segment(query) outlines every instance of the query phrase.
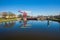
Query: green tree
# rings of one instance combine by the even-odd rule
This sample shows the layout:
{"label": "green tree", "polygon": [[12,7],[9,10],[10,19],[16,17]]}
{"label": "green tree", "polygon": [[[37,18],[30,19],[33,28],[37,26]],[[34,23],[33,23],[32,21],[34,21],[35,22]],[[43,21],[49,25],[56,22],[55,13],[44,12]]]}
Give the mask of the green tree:
{"label": "green tree", "polygon": [[22,18],[23,17],[21,13],[20,15],[19,13],[18,18]]}
{"label": "green tree", "polygon": [[6,18],[7,14],[7,12],[2,12],[2,17],[5,18]]}

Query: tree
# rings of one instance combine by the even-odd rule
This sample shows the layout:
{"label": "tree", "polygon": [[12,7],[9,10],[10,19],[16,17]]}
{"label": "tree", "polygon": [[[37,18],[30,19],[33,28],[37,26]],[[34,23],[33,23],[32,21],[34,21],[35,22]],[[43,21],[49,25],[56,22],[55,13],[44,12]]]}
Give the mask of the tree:
{"label": "tree", "polygon": [[21,13],[20,15],[19,13],[18,18],[22,18],[23,17]]}
{"label": "tree", "polygon": [[5,18],[6,18],[7,14],[7,12],[2,12],[2,17]]}

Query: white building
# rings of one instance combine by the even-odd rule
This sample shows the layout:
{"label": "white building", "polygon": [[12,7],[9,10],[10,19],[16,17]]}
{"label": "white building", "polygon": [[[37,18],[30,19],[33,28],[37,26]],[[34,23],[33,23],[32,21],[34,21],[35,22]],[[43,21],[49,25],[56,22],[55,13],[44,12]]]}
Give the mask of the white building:
{"label": "white building", "polygon": [[0,18],[2,18],[3,17],[1,12],[0,14]]}

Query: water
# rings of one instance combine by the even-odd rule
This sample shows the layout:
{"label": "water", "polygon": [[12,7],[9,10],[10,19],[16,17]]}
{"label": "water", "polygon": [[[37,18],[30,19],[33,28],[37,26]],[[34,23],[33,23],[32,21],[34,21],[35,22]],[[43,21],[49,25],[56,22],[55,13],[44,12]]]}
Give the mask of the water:
{"label": "water", "polygon": [[0,23],[0,38],[3,39],[3,38],[6,39],[15,39],[13,40],[18,39],[31,39],[29,40],[34,39],[47,39],[45,40],[50,39],[60,39],[60,22],[52,21],[44,20],[46,21],[38,21],[34,20],[30,20],[26,22],[20,21],[16,21],[4,22]]}

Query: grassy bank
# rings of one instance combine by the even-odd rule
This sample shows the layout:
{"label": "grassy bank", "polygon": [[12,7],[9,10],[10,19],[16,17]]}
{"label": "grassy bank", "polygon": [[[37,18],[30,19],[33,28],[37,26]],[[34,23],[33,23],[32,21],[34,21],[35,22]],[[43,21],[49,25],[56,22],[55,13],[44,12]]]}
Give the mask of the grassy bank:
{"label": "grassy bank", "polygon": [[0,22],[4,22],[13,21],[17,20],[17,18],[9,19],[0,18]]}
{"label": "grassy bank", "polygon": [[56,21],[60,22],[60,19],[54,18],[55,19],[50,19],[48,20]]}

